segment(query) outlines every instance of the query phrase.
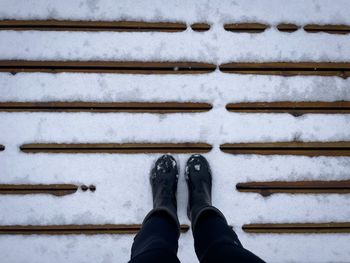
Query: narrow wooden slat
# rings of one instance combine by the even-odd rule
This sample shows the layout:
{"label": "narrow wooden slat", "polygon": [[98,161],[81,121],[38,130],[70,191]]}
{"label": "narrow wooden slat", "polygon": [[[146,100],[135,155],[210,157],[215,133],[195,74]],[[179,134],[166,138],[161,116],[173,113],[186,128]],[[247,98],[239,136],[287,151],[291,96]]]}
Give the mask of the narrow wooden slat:
{"label": "narrow wooden slat", "polygon": [[313,24],[309,24],[304,26],[304,30],[307,32],[311,33],[324,32],[332,34],[346,34],[350,33],[350,26],[348,25],[321,25]]}
{"label": "narrow wooden slat", "polygon": [[122,144],[112,143],[96,143],[74,144],[67,144],[45,143],[35,143],[31,144],[25,144],[20,147],[21,151],[28,153],[116,153],[125,154],[148,153],[204,153],[208,152],[212,149],[211,145],[204,143],[126,143]]}
{"label": "narrow wooden slat", "polygon": [[216,65],[207,63],[197,62],[151,62],[129,61],[37,61],[15,60],[2,60],[0,63],[0,72],[8,72],[12,73],[25,72],[46,72],[50,73],[69,72],[100,73],[106,73],[151,74],[195,74],[208,73],[213,71],[216,69]]}
{"label": "narrow wooden slat", "polygon": [[271,75],[291,76],[300,75],[308,75],[331,76],[338,76],[344,78],[350,77],[350,63],[340,63],[326,62],[322,63],[314,62],[273,62],[253,63],[255,62],[248,63],[234,62],[220,65],[220,70],[227,73],[248,74]]}
{"label": "narrow wooden slat", "polygon": [[[136,234],[141,228],[141,224],[134,224],[130,225],[124,224],[116,224],[94,225],[86,224],[88,225],[10,225],[0,226],[0,235],[73,235],[88,235],[111,234]],[[181,232],[186,232],[190,229],[188,225],[181,225],[180,228]]]}
{"label": "narrow wooden slat", "polygon": [[267,233],[265,234],[272,233],[280,233],[278,234],[287,233],[285,234],[292,233],[313,233],[317,234],[334,233],[350,233],[350,222],[342,222],[340,223],[331,222],[327,223],[297,223],[275,224],[246,224],[241,227],[245,232],[252,233],[262,233],[260,234]]}
{"label": "narrow wooden slat", "polygon": [[49,194],[57,196],[62,196],[72,194],[76,192],[78,188],[78,186],[77,185],[69,184],[35,184],[0,184],[0,194],[7,194],[5,195],[12,194],[18,195],[31,194]]}
{"label": "narrow wooden slat", "polygon": [[0,144],[0,151],[4,151],[5,150],[5,146]]}
{"label": "narrow wooden slat", "polygon": [[185,23],[163,22],[154,22],[132,21],[81,21],[59,20],[0,20],[0,30],[41,30],[45,31],[49,30],[60,31],[104,31],[127,32],[147,32],[151,31],[164,32],[178,32],[186,30],[187,27]]}
{"label": "narrow wooden slat", "polygon": [[224,152],[234,154],[246,154],[269,155],[294,155],[317,156],[350,156],[350,141],[341,141],[337,142],[282,142],[260,143],[241,143],[223,144],[219,147]]}
{"label": "narrow wooden slat", "polygon": [[268,27],[269,29],[269,25],[258,23],[232,23],[230,24],[224,24],[224,29],[231,32],[242,33],[259,33],[264,32]]}
{"label": "narrow wooden slat", "polygon": [[277,29],[282,32],[293,32],[297,31],[300,27],[294,24],[286,23],[282,23],[278,25],[277,24]]}
{"label": "narrow wooden slat", "polygon": [[201,112],[208,111],[213,107],[207,103],[197,103],[191,102],[187,103],[177,102],[0,102],[0,112],[93,112],[100,113],[111,112],[154,113],[167,113],[190,112]]}
{"label": "narrow wooden slat", "polygon": [[300,116],[304,114],[314,113],[321,114],[350,114],[350,101],[321,102],[320,101],[310,102],[299,102],[281,101],[279,102],[253,102],[235,103],[231,103],[226,105],[226,109],[231,112],[252,113],[288,113],[294,116]]}
{"label": "narrow wooden slat", "polygon": [[195,23],[191,25],[192,30],[199,32],[209,31],[208,30],[210,29],[210,25],[206,23]]}
{"label": "narrow wooden slat", "polygon": [[261,194],[263,196],[268,196],[274,193],[302,194],[320,194],[324,193],[331,194],[350,194],[350,180],[342,180],[338,181],[297,181],[293,182],[283,181],[259,182],[238,183],[235,188],[240,192],[252,192]]}

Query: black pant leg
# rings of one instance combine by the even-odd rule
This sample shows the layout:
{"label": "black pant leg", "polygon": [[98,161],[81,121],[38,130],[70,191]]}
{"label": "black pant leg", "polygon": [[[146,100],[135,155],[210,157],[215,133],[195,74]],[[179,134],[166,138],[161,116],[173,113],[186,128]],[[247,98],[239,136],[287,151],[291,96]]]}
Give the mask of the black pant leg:
{"label": "black pant leg", "polygon": [[227,225],[226,220],[219,215],[214,211],[207,211],[200,215],[193,233],[195,245],[195,250],[198,258],[202,263],[213,262],[237,262],[242,263],[244,262],[255,263],[265,262],[249,251],[244,249],[237,236],[230,226]]}
{"label": "black pant leg", "polygon": [[162,211],[157,211],[150,216],[143,224],[141,229],[134,239],[131,251],[131,259],[130,263],[161,262],[179,263],[180,262],[177,257],[178,245],[179,231],[175,222],[168,214]]}

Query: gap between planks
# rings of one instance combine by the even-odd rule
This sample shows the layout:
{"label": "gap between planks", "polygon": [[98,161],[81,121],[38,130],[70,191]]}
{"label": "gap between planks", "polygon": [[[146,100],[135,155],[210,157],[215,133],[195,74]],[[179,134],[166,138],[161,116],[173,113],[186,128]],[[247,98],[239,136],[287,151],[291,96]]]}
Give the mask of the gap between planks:
{"label": "gap between planks", "polygon": [[[12,225],[0,226],[0,235],[73,235],[88,235],[111,234],[136,234],[141,228],[141,224],[133,224],[129,225],[125,224],[115,224],[95,225],[88,224],[84,225],[22,225]],[[182,224],[180,227],[180,231],[183,233],[187,232],[190,226]]]}
{"label": "gap between planks", "polygon": [[300,75],[321,76],[336,76],[346,78],[350,76],[350,63],[320,62],[264,62],[260,63],[250,62],[234,62],[220,65],[219,68],[222,72],[228,73],[245,74],[271,75],[292,76]]}
{"label": "gap between planks", "polygon": [[298,181],[290,182],[286,181],[254,182],[238,183],[235,188],[240,192],[249,192],[258,193],[265,197],[275,193],[300,194],[350,194],[350,180],[340,180],[338,181]]}
{"label": "gap between planks", "polygon": [[320,101],[310,102],[299,102],[281,101],[278,102],[253,102],[235,103],[231,103],[226,105],[226,109],[231,112],[248,113],[288,113],[296,117],[305,114],[313,113],[322,114],[350,114],[350,101],[321,102]]}
{"label": "gap between planks", "polygon": [[[75,193],[79,188],[79,186],[72,184],[0,184],[0,195],[15,195],[38,194],[49,194],[57,196],[63,196]],[[89,187],[82,185],[81,187],[83,191],[90,190],[93,192],[96,190],[96,186],[90,185]]]}
{"label": "gap between planks", "polygon": [[132,21],[83,21],[61,20],[0,20],[0,30],[15,30],[22,31],[26,30],[57,31],[104,31],[127,32],[180,32],[186,30],[187,27],[185,23],[171,22],[154,22]]}
{"label": "gap between planks", "polygon": [[198,112],[204,112],[212,109],[212,105],[207,103],[183,102],[185,103],[179,102],[83,102],[78,101],[74,102],[0,102],[0,112],[73,112],[94,112],[98,113],[119,112],[142,113],[175,113]]}
{"label": "gap between planks", "polygon": [[330,24],[326,25],[308,24],[303,27],[304,30],[309,33],[314,33],[323,32],[331,34],[346,34],[350,33],[350,26],[346,25],[332,25]]}
{"label": "gap between planks", "polygon": [[[216,68],[214,64],[199,62],[164,62],[110,61],[34,61],[12,60],[2,60],[0,63],[0,72],[9,72],[14,74],[20,72],[46,72],[50,73],[67,72],[104,73],[155,74],[200,74],[213,72]],[[275,62],[253,63],[235,62],[220,65],[220,70],[225,73],[248,74],[277,75],[288,76],[303,75],[336,76],[346,78],[350,75],[350,63],[316,62]]]}
{"label": "gap between planks", "polygon": [[[29,30],[52,31],[97,31],[132,32],[181,32],[187,30],[187,25],[182,22],[157,22],[135,21],[104,21],[62,20],[0,20],[0,30],[11,30],[24,31]],[[275,27],[282,32],[293,32],[301,28],[310,33],[322,32],[334,34],[345,34],[350,33],[350,26],[338,24],[328,24],[324,25],[310,24],[303,26],[287,23],[280,23]],[[234,23],[224,24],[224,29],[233,32],[258,33],[264,32],[268,28],[272,27],[271,25],[254,22],[248,23]],[[200,32],[210,30],[210,25],[206,23],[195,23],[191,25],[192,30]]]}
{"label": "gap between planks", "polygon": [[206,153],[213,149],[211,145],[204,143],[190,143],[186,142],[186,143],[117,143],[92,143],[70,144],[44,143],[39,143],[25,144],[20,147],[21,151],[28,153],[111,153],[126,154],[149,153]]}
{"label": "gap between planks", "polygon": [[350,233],[350,222],[330,222],[328,223],[297,223],[275,224],[270,223],[264,224],[246,224],[242,226],[243,231],[248,233],[267,234],[271,233],[282,234],[314,233],[315,234],[338,233]]}
{"label": "gap between planks", "polygon": [[246,154],[269,155],[291,155],[318,156],[350,156],[350,141],[326,142],[300,142],[296,141],[294,142],[280,142],[258,143],[230,143],[222,144],[220,147],[221,150],[226,153],[237,154]]}
{"label": "gap between planks", "polygon": [[264,32],[267,28],[271,27],[270,26],[266,24],[258,23],[252,22],[254,23],[238,23],[224,24],[224,29],[227,31],[239,33],[241,32],[246,33],[259,33]]}
{"label": "gap between planks", "polygon": [[195,23],[191,25],[191,29],[195,31],[200,32],[208,31],[210,29],[210,25],[206,23]]}
{"label": "gap between planks", "polygon": [[[287,32],[291,33],[303,28],[305,32],[312,33],[316,33],[321,32],[333,34],[346,34],[350,33],[350,26],[346,25],[342,25],[330,24],[326,25],[308,24],[304,26],[300,26],[295,24],[287,23],[281,23],[276,26],[276,29],[282,32]],[[254,22],[249,23],[236,23],[224,24],[224,30],[237,33],[262,33],[267,29],[273,27],[272,25],[265,24]]]}
{"label": "gap between planks", "polygon": [[106,73],[144,74],[201,74],[213,72],[216,68],[216,65],[202,62],[155,62],[133,61],[40,61],[18,60],[0,60],[0,72],[9,72],[13,74],[21,72],[38,72],[57,73],[61,72]]}

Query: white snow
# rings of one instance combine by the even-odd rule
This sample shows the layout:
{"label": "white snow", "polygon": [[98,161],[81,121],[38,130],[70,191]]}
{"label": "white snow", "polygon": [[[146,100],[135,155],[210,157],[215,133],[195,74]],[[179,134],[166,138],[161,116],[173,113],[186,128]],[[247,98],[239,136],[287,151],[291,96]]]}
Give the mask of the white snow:
{"label": "white snow", "polygon": [[282,33],[272,28],[261,34],[252,34],[244,33],[236,34],[226,31],[221,27],[217,26],[204,33],[196,33],[189,29],[184,32],[176,33],[146,33],[74,32],[58,32],[28,31],[18,32],[0,31],[0,60],[10,59],[39,60],[104,60],[147,61],[194,61],[209,62],[217,64],[238,61],[327,61],[350,61],[350,35],[331,35],[326,33],[314,34],[299,31],[292,34]]}
{"label": "white snow", "polygon": [[194,167],[196,171],[200,171],[200,165],[195,165]]}
{"label": "white snow", "polygon": [[[0,101],[194,101],[211,103],[214,107],[210,112],[185,114],[75,113],[0,113],[0,143],[7,147],[0,154],[0,183],[67,183],[96,185],[96,192],[79,192],[63,197],[44,195],[20,196],[0,196],[0,224],[67,224],[140,223],[152,206],[149,172],[159,154],[70,154],[26,154],[19,151],[20,144],[35,142],[205,142],[214,145],[213,150],[206,155],[212,168],[213,178],[213,203],[223,212],[245,246],[269,262],[346,262],[350,257],[349,234],[291,235],[256,235],[243,233],[241,226],[246,223],[271,222],[335,222],[350,221],[350,195],[298,195],[276,194],[266,198],[256,194],[240,193],[235,190],[236,183],[250,181],[289,180],[349,180],[350,157],[245,156],[225,154],[219,150],[219,145],[226,142],[283,141],[333,141],[350,140],[350,116],[344,114],[334,115],[308,114],[297,118],[287,114],[237,114],[226,111],[225,105],[231,102],[254,101],[325,101],[350,100],[350,80],[336,77],[286,77],[225,74],[218,71],[201,75],[60,74],[22,73],[14,75],[0,72]],[[230,33],[223,30],[222,22],[258,21],[273,24],[281,22],[314,23],[350,23],[349,1],[152,1],[152,5],[141,1],[46,1],[14,1],[0,0],[0,19],[65,19],[175,21],[190,23],[206,21],[214,25],[209,32],[197,33],[189,30],[179,33],[135,33],[23,32],[0,31],[0,59],[70,60],[79,59],[165,61],[191,60],[218,63],[234,61],[350,61],[349,35],[338,36],[321,33],[311,34],[300,31],[291,34],[281,33],[272,28],[258,35]],[[0,253],[3,262],[126,262],[129,258],[133,236],[0,236]],[[174,156],[179,167],[178,210],[180,222],[189,224],[186,214],[187,200],[187,188],[184,176],[184,167],[189,155],[181,154]],[[193,239],[190,231],[180,237],[179,258],[184,262],[197,262],[193,247]]]}
{"label": "white snow", "polygon": [[289,77],[225,74],[218,72],[201,75],[149,75],[83,74],[59,73],[61,74],[27,73],[18,74],[14,77],[9,73],[0,73],[1,101],[72,101],[76,100],[93,101],[182,101],[199,101],[208,102],[219,108],[224,107],[228,102],[251,101],[327,101],[350,100],[350,79],[343,79],[336,77]]}
{"label": "white snow", "polygon": [[51,0],[24,0],[20,1],[2,0],[0,3],[0,18],[5,19],[62,19],[85,20],[134,20],[157,21],[178,21],[188,23],[203,22],[216,23],[220,24],[234,22],[263,22],[275,24],[286,22],[301,24],[312,23],[350,23],[348,1],[346,0],[319,0],[315,1],[309,0],[235,0],[222,0],[218,1],[208,0],[197,1],[185,0],[152,0],[151,5],[149,1],[131,0],[85,0],[75,1],[63,0],[59,1]]}

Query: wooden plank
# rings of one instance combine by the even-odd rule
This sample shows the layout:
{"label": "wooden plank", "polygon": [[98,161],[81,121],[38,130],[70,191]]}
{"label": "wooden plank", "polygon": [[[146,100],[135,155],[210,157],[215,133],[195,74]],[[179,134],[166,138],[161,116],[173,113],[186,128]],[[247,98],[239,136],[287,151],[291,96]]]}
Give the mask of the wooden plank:
{"label": "wooden plank", "polygon": [[37,61],[15,60],[2,60],[0,63],[0,72],[9,72],[14,74],[20,72],[46,72],[50,73],[69,72],[98,73],[105,73],[150,74],[195,74],[208,73],[213,71],[216,69],[216,65],[207,63],[197,62],[152,62],[130,61]]}
{"label": "wooden plank", "polygon": [[337,142],[282,142],[260,143],[230,143],[222,144],[219,148],[224,152],[234,154],[246,154],[269,155],[293,155],[316,156],[350,156],[350,141],[341,141]]}
{"label": "wooden plank", "polygon": [[0,151],[4,151],[5,150],[5,146],[0,144]]}
{"label": "wooden plank", "polygon": [[270,75],[293,76],[300,75],[304,75],[331,76],[336,76],[346,78],[350,76],[350,63],[319,62],[269,62],[257,63],[253,62],[245,63],[237,62],[219,65],[220,70],[225,73],[248,74]]}
{"label": "wooden plank", "polygon": [[229,24],[224,24],[224,29],[231,32],[240,33],[259,33],[264,32],[268,27],[269,29],[269,25],[264,24],[260,23],[233,23]]}
{"label": "wooden plank", "polygon": [[282,23],[277,25],[277,29],[282,32],[289,32],[289,33],[297,31],[300,27],[294,24],[286,23]]}
{"label": "wooden plank", "polygon": [[320,102],[322,101],[306,102],[300,102],[282,101],[277,102],[254,102],[234,103],[230,103],[226,105],[226,109],[231,112],[250,113],[288,113],[294,116],[300,116],[304,114],[314,113],[321,114],[350,114],[350,101]]}
{"label": "wooden plank", "polygon": [[93,112],[97,113],[120,112],[143,113],[171,113],[202,112],[209,111],[212,107],[212,105],[205,103],[183,102],[86,102],[76,101],[74,102],[0,102],[0,112]]}
{"label": "wooden plank", "polygon": [[335,34],[346,34],[350,33],[350,26],[348,25],[330,25],[332,24],[325,25],[309,24],[304,26],[304,30],[309,33],[326,32],[326,33]]}
{"label": "wooden plank", "polygon": [[208,30],[210,29],[210,25],[206,23],[195,23],[191,25],[192,30],[199,32],[209,31]]}
{"label": "wooden plank", "polygon": [[[73,235],[89,235],[112,234],[136,234],[141,228],[141,224],[111,224],[97,225],[88,224],[84,225],[6,225],[0,226],[0,235]],[[183,233],[189,230],[189,225],[181,225],[179,230]]]}
{"label": "wooden plank", "polygon": [[267,233],[265,234],[272,233],[284,234],[301,233],[312,233],[316,234],[335,233],[350,233],[350,222],[342,222],[340,223],[331,222],[327,223],[297,223],[275,224],[269,224],[271,223],[263,224],[246,224],[242,226],[243,230],[248,233],[258,233],[262,234]]}
{"label": "wooden plank", "polygon": [[325,194],[323,193],[332,194],[350,194],[350,180],[342,180],[338,181],[296,181],[292,182],[284,181],[257,182],[238,183],[235,188],[240,192],[252,192],[261,194],[263,196],[268,196],[275,193],[301,194]]}
{"label": "wooden plank", "polygon": [[57,196],[62,196],[72,194],[76,192],[78,188],[78,186],[73,184],[0,184],[0,194],[5,195],[12,194],[16,195],[35,194],[49,194]]}
{"label": "wooden plank", "polygon": [[71,144],[43,143],[35,143],[31,144],[25,144],[20,147],[21,151],[28,153],[114,153],[125,154],[148,153],[206,153],[213,149],[211,145],[204,143],[125,143],[121,144],[115,143],[93,143]]}
{"label": "wooden plank", "polygon": [[127,32],[180,32],[186,30],[187,27],[185,23],[165,22],[155,22],[133,21],[81,21],[59,20],[0,20],[0,30],[17,30],[21,31],[25,30],[58,31],[104,31]]}

